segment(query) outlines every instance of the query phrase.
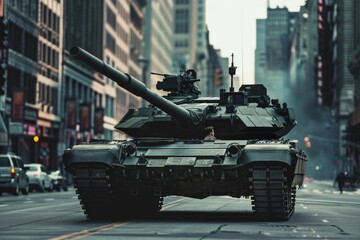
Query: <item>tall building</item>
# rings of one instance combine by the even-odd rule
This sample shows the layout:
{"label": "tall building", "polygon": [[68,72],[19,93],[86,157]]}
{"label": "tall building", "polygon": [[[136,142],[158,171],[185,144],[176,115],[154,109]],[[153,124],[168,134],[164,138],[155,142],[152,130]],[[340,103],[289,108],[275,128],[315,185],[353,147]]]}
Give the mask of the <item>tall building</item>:
{"label": "tall building", "polygon": [[206,0],[174,0],[174,10],[173,14],[174,18],[174,48],[172,64],[172,70],[174,73],[178,73],[183,70],[190,69],[188,68],[195,69],[197,73],[197,77],[201,79],[199,86],[202,93],[201,96],[206,96],[209,91],[207,90],[209,78],[213,75],[209,71],[207,63],[210,56],[208,55],[207,32],[205,21],[205,14]]}
{"label": "tall building", "polygon": [[360,15],[358,14],[360,11],[360,2],[356,0],[353,0],[353,34],[354,48],[353,46],[352,56],[349,62],[348,67],[351,73],[354,77],[354,104],[355,110],[349,115],[346,131],[345,141],[346,153],[346,158],[350,161],[354,163],[353,173],[358,177],[360,176],[360,117]]}
{"label": "tall building", "polygon": [[[144,18],[143,9],[146,5],[146,0],[141,0],[137,1],[129,1],[130,7],[130,47],[129,70],[129,74],[139,80],[141,80],[142,71],[141,64],[142,59],[141,59],[143,43],[144,33],[144,23],[145,19]],[[139,105],[138,100],[134,98],[130,98],[130,107],[135,107]]]}
{"label": "tall building", "polygon": [[207,91],[208,81],[208,72],[209,70],[207,66],[207,60],[209,56],[207,49],[207,39],[206,14],[205,15],[206,8],[206,0],[198,0],[197,23],[197,39],[196,56],[195,63],[193,67],[196,70],[201,81],[198,84],[203,97]]}
{"label": "tall building", "polygon": [[256,39],[255,60],[255,82],[265,84],[266,82],[266,71],[267,67],[266,58],[266,19],[257,19],[256,22]]}
{"label": "tall building", "polygon": [[277,7],[273,9],[268,7],[267,11],[266,28],[265,30],[266,34],[266,49],[267,69],[271,71],[281,70],[282,71],[288,71],[289,49],[289,12],[286,7],[282,8]]}
{"label": "tall building", "polygon": [[62,114],[65,123],[62,127],[62,140],[65,147],[87,140],[91,137],[96,139],[92,117],[91,110],[103,108],[104,114],[104,130],[98,133],[106,137],[112,137],[110,125],[115,124],[115,103],[116,91],[109,80],[95,73],[89,68],[73,61],[69,55],[69,51],[74,44],[85,49],[96,56],[115,66],[115,41],[109,32],[114,33],[113,29],[114,25],[110,26],[111,12],[117,9],[111,1],[87,1],[83,0],[77,1],[71,1],[65,0],[64,5],[64,51],[62,87],[63,91],[61,95],[63,99]]}
{"label": "tall building", "polygon": [[[266,76],[261,79],[257,79],[266,85],[269,95],[273,96],[277,96],[278,99],[285,99],[286,94],[282,89],[288,84],[289,74],[289,66],[290,32],[290,15],[288,10],[286,7],[282,8],[273,8],[267,7],[267,17],[265,21],[265,35],[266,69]],[[259,43],[259,48],[263,43],[263,39],[260,34]],[[261,61],[261,58],[257,58],[258,61]],[[262,25],[262,22],[258,23]]]}
{"label": "tall building", "polygon": [[9,145],[6,151],[11,151],[21,156],[25,163],[34,162],[42,163],[49,169],[58,169],[58,157],[62,154],[59,150],[59,135],[61,123],[59,91],[61,90],[61,65],[60,67],[62,48],[62,1],[56,0],[20,1],[10,0],[5,2],[5,17],[8,23],[8,46],[7,63],[8,67],[6,95],[6,122],[9,128]]}
{"label": "tall building", "polygon": [[347,67],[348,61],[352,56],[352,51],[354,44],[354,36],[353,25],[354,11],[353,13],[354,1],[337,0],[339,1],[335,1],[334,8],[334,17],[336,18],[333,35],[334,39],[336,39],[334,47],[334,53],[333,58],[336,63],[334,70],[334,81],[337,88],[337,92],[335,93],[337,104],[338,102],[337,108],[338,116],[341,118],[346,118],[354,109],[354,80],[352,75]]}
{"label": "tall building", "polygon": [[5,15],[8,21],[8,64],[7,75],[6,106],[5,111],[9,132],[9,150],[21,156],[25,163],[33,162],[37,162],[36,152],[36,144],[32,139],[37,133],[37,125],[39,110],[39,99],[37,99],[39,69],[38,68],[38,52],[40,28],[38,23],[39,19],[39,6],[38,2],[28,2],[11,0],[5,2]]}
{"label": "tall building", "polygon": [[194,66],[196,58],[197,34],[197,13],[198,0],[193,1],[185,0],[174,0],[174,41],[173,64],[173,71],[178,74],[181,70],[185,70]]}
{"label": "tall building", "polygon": [[[308,175],[327,179],[332,178],[334,170],[334,163],[333,158],[338,155],[337,142],[336,144],[337,134],[337,127],[331,117],[329,110],[318,104],[318,77],[323,76],[316,72],[325,69],[317,69],[314,59],[320,56],[318,34],[318,23],[317,12],[317,7],[312,8],[308,1],[305,6],[302,6],[294,21],[293,29],[291,32],[291,41],[289,63],[289,83],[288,88],[292,94],[286,97],[286,102],[295,109],[295,114],[298,123],[288,136],[292,139],[297,139],[301,140],[307,137],[311,142],[311,146],[307,145],[304,141],[299,141],[312,161],[308,164],[307,169]],[[325,54],[321,61],[332,61]]]}
{"label": "tall building", "polygon": [[7,81],[8,57],[8,22],[5,15],[6,6],[3,0],[0,4],[0,153],[6,153],[8,150],[8,128],[5,122],[5,101],[6,95],[5,97]]}
{"label": "tall building", "polygon": [[39,72],[37,76],[37,92],[36,97],[39,108],[37,124],[37,133],[39,137],[38,148],[38,161],[43,163],[49,168],[54,169],[58,169],[58,156],[62,155],[62,152],[58,152],[60,125],[61,119],[59,113],[59,92],[61,81],[61,69],[60,64],[62,57],[62,44],[63,32],[60,24],[62,21],[62,5],[59,0],[39,0],[39,16],[38,20],[40,29],[38,41],[38,56]]}
{"label": "tall building", "polygon": [[144,31],[142,59],[140,59],[143,69],[143,80],[147,87],[161,95],[165,93],[156,89],[156,82],[163,79],[160,76],[148,74],[151,72],[167,74],[172,74],[173,39],[173,0],[162,0],[164,1],[149,0],[144,10]]}
{"label": "tall building", "polygon": [[[65,51],[69,50],[73,45],[77,45],[85,49],[120,71],[128,73],[139,79],[141,78],[141,68],[138,60],[141,53],[143,29],[143,16],[142,9],[145,5],[145,1],[110,0],[94,1],[78,0],[80,1],[65,1]],[[67,90],[63,95],[67,100],[64,110],[68,110],[64,114],[70,119],[68,104],[73,105],[75,117],[72,118],[74,122],[65,126],[68,133],[65,137],[66,146],[78,140],[84,141],[92,137],[103,137],[107,139],[125,139],[127,135],[114,130],[114,126],[125,114],[129,108],[140,106],[141,102],[139,98],[117,86],[113,81],[94,72],[86,67],[73,62],[66,54],[64,65],[64,79],[63,88]],[[95,122],[97,115],[104,123]],[[77,116],[78,111],[83,118]]]}
{"label": "tall building", "polygon": [[289,62],[289,85],[291,89],[297,90],[300,92],[311,90],[313,85],[311,81],[307,80],[307,74],[308,70],[307,68],[307,64],[309,53],[308,44],[309,46],[308,27],[309,14],[306,7],[302,6],[296,18],[293,31],[291,33],[291,40]]}
{"label": "tall building", "polygon": [[333,34],[334,44],[335,42],[333,58],[334,62],[333,75],[333,81],[336,88],[334,93],[335,108],[336,118],[339,124],[339,136],[340,142],[339,147],[341,156],[344,156],[341,168],[346,171],[352,171],[353,165],[352,158],[345,158],[347,150],[345,143],[347,122],[348,117],[354,110],[354,91],[355,87],[354,82],[354,78],[347,67],[352,56],[354,43],[354,31],[353,27],[354,21],[354,2],[352,1],[338,0],[334,2],[334,14],[335,22]]}
{"label": "tall building", "polygon": [[316,97],[316,101],[319,106],[324,106],[333,107],[333,89],[333,70],[336,65],[332,58],[333,54],[333,46],[332,29],[334,29],[334,14],[332,1],[317,1],[317,24],[318,50],[317,54],[314,58],[315,70],[315,79]]}

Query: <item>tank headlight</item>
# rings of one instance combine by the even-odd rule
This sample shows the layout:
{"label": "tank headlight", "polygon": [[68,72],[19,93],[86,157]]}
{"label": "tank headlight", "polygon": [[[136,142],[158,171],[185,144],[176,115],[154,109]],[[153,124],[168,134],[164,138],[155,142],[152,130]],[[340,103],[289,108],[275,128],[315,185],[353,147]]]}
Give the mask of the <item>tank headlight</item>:
{"label": "tank headlight", "polygon": [[137,148],[136,150],[136,145],[132,143],[128,144],[125,147],[125,151],[128,156],[132,157],[136,156]]}
{"label": "tank headlight", "polygon": [[238,144],[231,144],[228,146],[228,150],[229,154],[233,156],[238,154],[239,153],[240,147]]}

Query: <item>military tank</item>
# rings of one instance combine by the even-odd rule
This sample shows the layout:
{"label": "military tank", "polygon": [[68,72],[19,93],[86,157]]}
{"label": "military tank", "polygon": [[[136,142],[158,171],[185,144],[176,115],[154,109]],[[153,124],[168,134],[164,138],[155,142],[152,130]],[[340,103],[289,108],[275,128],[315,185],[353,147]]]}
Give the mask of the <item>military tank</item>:
{"label": "military tank", "polygon": [[[297,124],[293,109],[275,99],[270,99],[264,86],[260,84],[242,85],[238,91],[234,91],[233,78],[236,68],[233,64],[228,68],[231,79],[231,86],[228,91],[221,89],[218,97],[199,97],[200,92],[196,85],[198,79],[194,70],[188,70],[176,75],[163,74],[163,80],[157,83],[156,88],[168,92],[167,96],[159,96],[145,86],[142,82],[127,74],[119,71],[77,46],[71,48],[70,53],[74,58],[116,82],[119,86],[147,101],[150,105],[135,109],[130,109],[115,127],[128,135],[131,140],[95,140],[72,146],[64,151],[63,160],[66,170],[73,175],[75,189],[86,217],[93,219],[106,218],[122,218],[138,213],[144,214],[158,212],[162,207],[164,196],[176,195],[200,199],[212,196],[250,197],[254,214],[268,220],[288,220],[295,210],[296,189],[302,187],[307,159],[305,152],[300,149],[297,140],[282,139]],[[216,139],[205,140],[205,130],[209,127],[215,129]]]}

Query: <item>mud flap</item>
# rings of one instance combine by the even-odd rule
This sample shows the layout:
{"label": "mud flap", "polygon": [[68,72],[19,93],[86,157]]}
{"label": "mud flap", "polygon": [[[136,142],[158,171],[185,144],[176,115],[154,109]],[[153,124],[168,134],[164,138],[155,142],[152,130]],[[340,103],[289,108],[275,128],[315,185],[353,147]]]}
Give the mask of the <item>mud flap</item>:
{"label": "mud flap", "polygon": [[301,187],[303,185],[306,166],[308,160],[307,156],[304,151],[301,150],[296,154],[297,160],[294,173],[294,177],[292,182],[292,186],[297,186]]}

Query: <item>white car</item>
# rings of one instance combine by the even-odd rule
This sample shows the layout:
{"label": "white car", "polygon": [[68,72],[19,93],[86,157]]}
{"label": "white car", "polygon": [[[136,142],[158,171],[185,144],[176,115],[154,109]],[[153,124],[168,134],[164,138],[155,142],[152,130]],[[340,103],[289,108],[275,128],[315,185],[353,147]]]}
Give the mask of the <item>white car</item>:
{"label": "white car", "polygon": [[52,191],[53,189],[53,185],[52,180],[49,175],[44,165],[36,163],[33,163],[29,164],[25,164],[26,173],[29,179],[30,189],[35,189],[40,192],[44,192],[45,190]]}

